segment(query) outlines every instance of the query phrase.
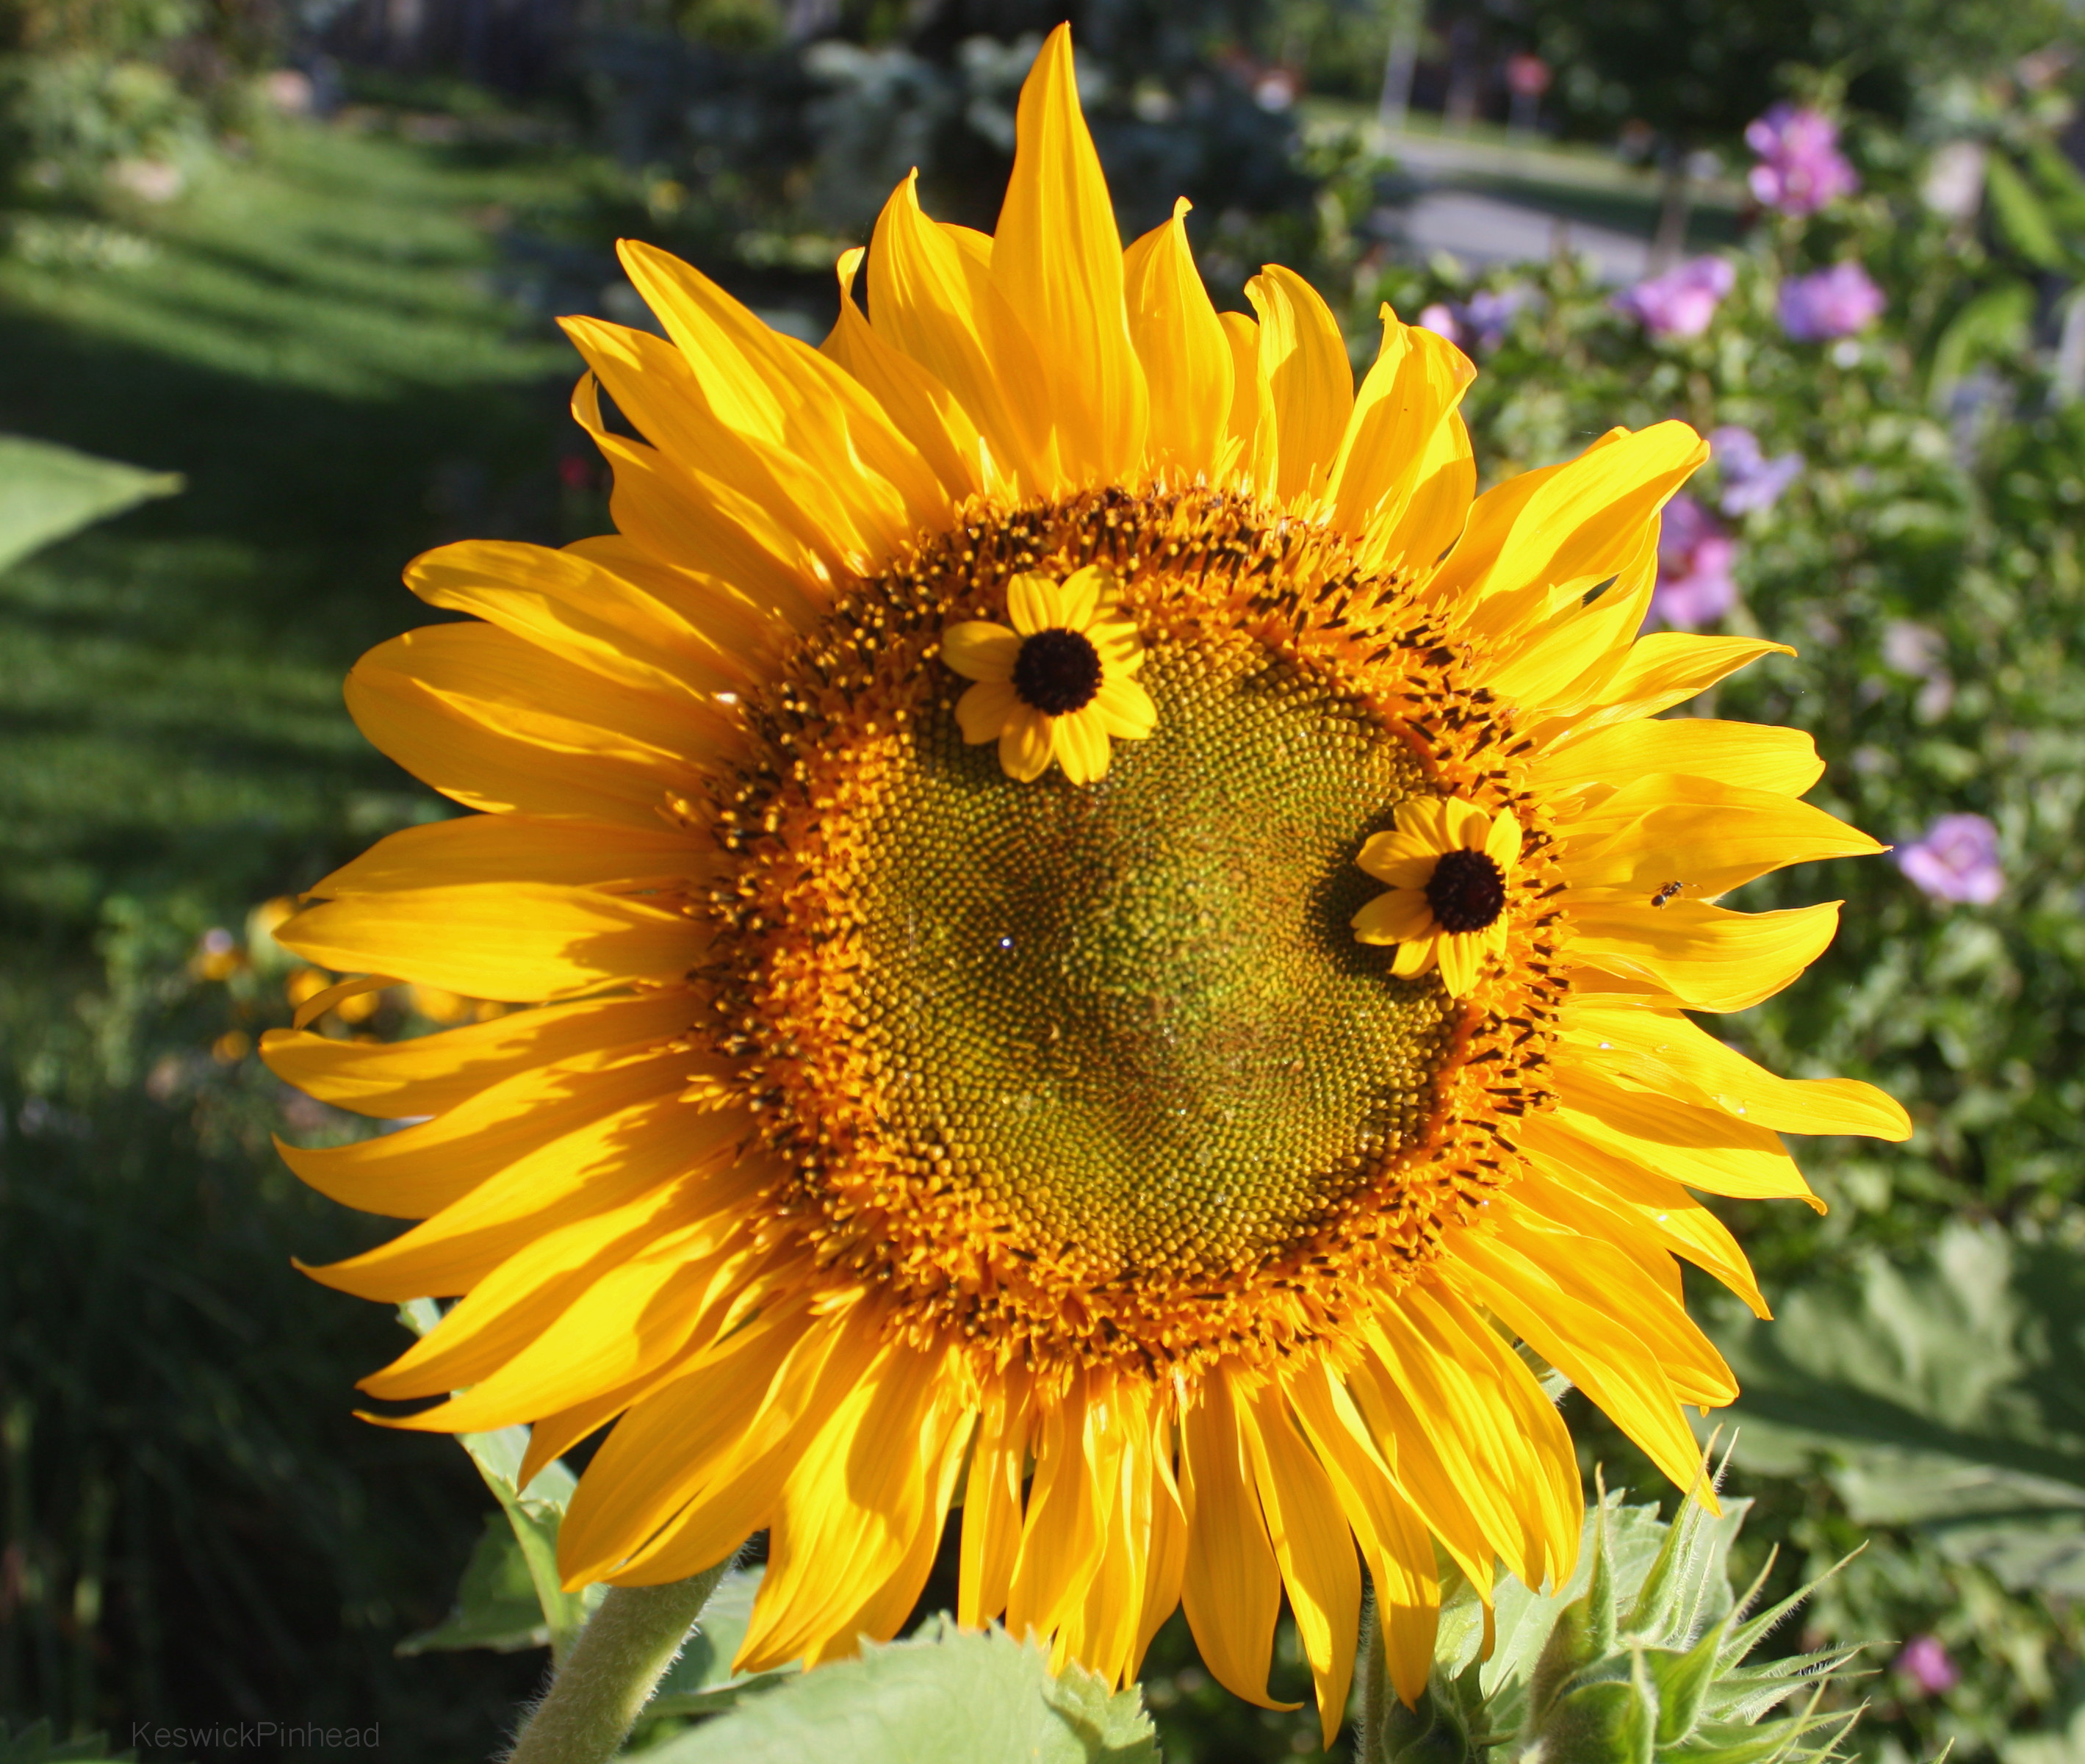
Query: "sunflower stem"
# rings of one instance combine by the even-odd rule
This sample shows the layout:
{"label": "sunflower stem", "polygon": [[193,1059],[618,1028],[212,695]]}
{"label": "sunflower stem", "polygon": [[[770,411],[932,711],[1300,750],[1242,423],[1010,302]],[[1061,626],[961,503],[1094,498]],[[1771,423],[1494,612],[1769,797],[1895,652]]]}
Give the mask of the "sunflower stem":
{"label": "sunflower stem", "polygon": [[711,1569],[680,1582],[652,1587],[612,1588],[579,1634],[541,1700],[525,1716],[506,1764],[600,1764],[614,1757],[685,1643],[711,1594],[736,1558],[735,1553]]}
{"label": "sunflower stem", "polygon": [[1361,1703],[1360,1743],[1357,1753],[1357,1764],[1380,1764],[1386,1701],[1392,1694],[1388,1681],[1386,1648],[1379,1636],[1373,1594],[1364,1603],[1358,1644],[1361,1664]]}

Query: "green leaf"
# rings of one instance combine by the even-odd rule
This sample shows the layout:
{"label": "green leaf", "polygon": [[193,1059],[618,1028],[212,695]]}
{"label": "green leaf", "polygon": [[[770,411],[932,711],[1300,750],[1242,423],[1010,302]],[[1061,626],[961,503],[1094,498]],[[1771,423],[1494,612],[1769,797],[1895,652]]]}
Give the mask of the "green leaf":
{"label": "green leaf", "polygon": [[805,1674],[641,1754],[645,1764],[797,1764],[808,1758],[846,1758],[849,1764],[1158,1764],[1153,1730],[1135,1690],[1111,1694],[1104,1682],[1072,1664],[1061,1678],[1051,1676],[1045,1651],[999,1631],[963,1631],[944,1616],[907,1641],[865,1649],[862,1656]]}
{"label": "green leaf", "polygon": [[512,1528],[503,1514],[490,1514],[459,1588],[455,1609],[441,1625],[406,1638],[393,1648],[397,1656],[410,1656],[428,1651],[483,1648],[505,1652],[550,1645],[550,1638],[529,1565]]}
{"label": "green leaf", "polygon": [[[514,1426],[490,1432],[456,1435],[501,1506],[537,1602],[543,1637],[559,1661],[590,1613],[606,1593],[599,1584],[571,1593],[563,1592],[557,1565],[558,1534],[563,1515],[576,1486],[576,1479],[561,1460],[554,1460],[538,1472],[524,1490],[516,1486],[531,1436],[527,1426]],[[440,1321],[440,1311],[431,1299],[418,1299],[399,1307],[399,1320],[418,1335],[424,1336]],[[479,1565],[475,1551],[457,1602],[460,1613],[465,1608],[471,1571]],[[456,1647],[500,1644],[456,1643]]]}
{"label": "green leaf", "polygon": [[155,473],[90,456],[57,444],[0,434],[0,571],[32,552],[83,527],[151,499],[173,495],[182,488],[178,474]]}
{"label": "green leaf", "polygon": [[1770,1325],[1725,1315],[1711,1329],[1739,1378],[1737,1461],[1770,1475],[1823,1469],[1860,1524],[1917,1526],[1955,1559],[1983,1562],[2008,1586],[2085,1596],[2085,1264],[2066,1247],[2016,1242],[1997,1228],[1960,1224],[1948,1227],[1931,1253],[1901,1266],[1870,1255],[1848,1279],[1815,1283],[1794,1294]]}
{"label": "green leaf", "polygon": [[113,1750],[106,1734],[99,1732],[76,1740],[57,1741],[49,1719],[40,1719],[10,1736],[6,1722],[0,1720],[0,1764],[126,1764],[135,1757],[134,1752]]}
{"label": "green leaf", "polygon": [[731,1664],[750,1622],[753,1605],[765,1567],[730,1570],[712,1592],[694,1631],[647,1707],[648,1715],[710,1714],[733,1707],[742,1696],[774,1687],[797,1672],[794,1664],[776,1671],[753,1674],[735,1673]]}
{"label": "green leaf", "polygon": [[2034,289],[2025,282],[2012,282],[1985,290],[1970,300],[1948,322],[1934,345],[1929,376],[1930,396],[1939,399],[1981,360],[2010,355],[2028,340],[2036,300]]}
{"label": "green leaf", "polygon": [[2002,154],[1990,154],[1986,164],[1986,188],[1998,228],[2007,244],[2037,268],[2053,270],[2062,267],[2067,256],[2054,224],[2042,201],[2017,169]]}

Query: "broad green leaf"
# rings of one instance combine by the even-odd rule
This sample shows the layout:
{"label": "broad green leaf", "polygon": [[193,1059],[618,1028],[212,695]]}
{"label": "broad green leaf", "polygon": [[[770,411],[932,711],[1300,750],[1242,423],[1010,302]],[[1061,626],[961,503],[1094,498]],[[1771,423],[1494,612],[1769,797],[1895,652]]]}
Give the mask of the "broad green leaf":
{"label": "broad green leaf", "polygon": [[1986,164],[1986,186],[1994,219],[2006,241],[2038,269],[2053,270],[2062,267],[2067,253],[2041,198],[2004,155],[1993,152]]}
{"label": "broad green leaf", "polygon": [[[516,1485],[531,1435],[526,1426],[515,1426],[490,1432],[456,1436],[495,1496],[510,1525],[522,1562],[536,1592],[545,1639],[559,1660],[606,1590],[597,1584],[570,1594],[563,1590],[556,1560],[558,1528],[577,1481],[560,1460],[543,1467],[523,1490]],[[399,1307],[400,1321],[423,1337],[440,1321],[440,1311],[431,1299],[418,1299]],[[464,1607],[464,1594],[459,1591],[459,1611]]]}
{"label": "broad green leaf", "polygon": [[178,474],[156,473],[96,457],[57,444],[0,434],[0,571],[32,552],[80,529],[151,499],[173,495],[182,488]]}
{"label": "broad green leaf", "polygon": [[1940,399],[1981,359],[2008,355],[2028,341],[2036,303],[2035,290],[2025,282],[2015,282],[1985,290],[1970,300],[1948,322],[1934,345],[1929,379],[1931,396]]}
{"label": "broad green leaf", "polygon": [[764,1569],[758,1566],[729,1571],[712,1593],[693,1634],[664,1679],[646,1711],[651,1715],[707,1714],[733,1707],[742,1695],[773,1687],[796,1672],[796,1666],[758,1674],[736,1674],[731,1663],[744,1638]]}
{"label": "broad green leaf", "polygon": [[1900,1266],[1871,1255],[1845,1280],[1815,1283],[1792,1295],[1772,1324],[1725,1315],[1711,1328],[1741,1383],[1735,1457],[1746,1468],[1776,1475],[1822,1469],[1860,1523],[1918,1526],[1954,1558],[1982,1562],[2008,1585],[2085,1596],[2085,1262],[2066,1247],[2017,1242],[1993,1226],[1951,1226],[1930,1255]]}
{"label": "broad green leaf", "polygon": [[807,1759],[845,1758],[848,1764],[1158,1764],[1153,1730],[1135,1690],[1111,1694],[1103,1682],[1073,1664],[1061,1678],[1051,1675],[1045,1651],[999,1631],[964,1631],[942,1617],[905,1642],[866,1647],[862,1656],[799,1677],[642,1754],[645,1764],[798,1764]]}
{"label": "broad green leaf", "polygon": [[529,1565],[512,1528],[503,1515],[490,1515],[461,1583],[454,1610],[441,1625],[406,1638],[393,1648],[396,1655],[409,1656],[428,1651],[484,1648],[503,1652],[549,1646],[550,1639]]}

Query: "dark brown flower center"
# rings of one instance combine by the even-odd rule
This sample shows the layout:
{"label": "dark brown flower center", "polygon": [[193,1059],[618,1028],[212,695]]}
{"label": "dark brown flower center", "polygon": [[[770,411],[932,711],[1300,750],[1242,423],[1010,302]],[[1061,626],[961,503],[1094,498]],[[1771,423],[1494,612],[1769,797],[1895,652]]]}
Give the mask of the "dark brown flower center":
{"label": "dark brown flower center", "polygon": [[1102,659],[1092,642],[1083,633],[1051,627],[1025,639],[1012,672],[1012,683],[1020,700],[1049,716],[1064,716],[1082,708],[1093,700],[1103,681]]}
{"label": "dark brown flower center", "polygon": [[1496,861],[1484,852],[1459,848],[1443,855],[1424,890],[1436,920],[1450,933],[1470,933],[1482,930],[1494,924],[1503,910],[1505,897],[1504,877]]}

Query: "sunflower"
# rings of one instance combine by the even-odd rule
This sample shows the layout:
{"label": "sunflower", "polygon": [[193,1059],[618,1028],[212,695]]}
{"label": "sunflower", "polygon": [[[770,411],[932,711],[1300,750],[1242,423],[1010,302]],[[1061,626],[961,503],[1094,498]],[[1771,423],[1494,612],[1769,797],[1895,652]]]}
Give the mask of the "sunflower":
{"label": "sunflower", "polygon": [[376,648],[349,678],[350,708],[376,745],[473,814],[394,835],[324,881],[279,939],[317,967],[528,1007],[394,1046],[278,1031],[266,1048],[279,1074],[341,1107],[418,1124],[337,1149],[284,1150],[304,1180],[352,1206],[417,1223],[316,1277],[367,1299],[452,1299],[440,1325],[363,1388],[419,1408],[389,1425],[450,1431],[533,1424],[525,1473],[599,1433],[559,1541],[570,1583],[661,1584],[704,1571],[764,1528],[768,1563],[739,1665],[827,1661],[902,1622],[960,1503],[960,1621],[1004,1621],[1119,1681],[1180,1604],[1215,1677],[1259,1703],[1285,1592],[1331,1732],[1346,1702],[1365,1566],[1399,1694],[1423,1687],[1440,1593],[1436,1549],[1484,1590],[1502,1566],[1537,1588],[1571,1572],[1582,1508],[1573,1448],[1537,1371],[1565,1374],[1681,1485],[1696,1480],[1685,1405],[1727,1403],[1730,1374],[1681,1306],[1682,1260],[1765,1309],[1743,1252],[1697,1195],[1811,1197],[1778,1133],[1905,1135],[1903,1111],[1862,1083],[1773,1076],[1696,1026],[1789,984],[1834,934],[1836,905],[1746,915],[1714,898],[1779,866],[1880,848],[1801,798],[1822,768],[1800,733],[1661,713],[1777,645],[1639,631],[1656,576],[1658,510],[1707,451],[1683,424],[1624,432],[1479,496],[1458,402],[1474,370],[1448,342],[1391,314],[1357,392],[1333,315],[1300,278],[1271,266],[1246,287],[1255,316],[1214,311],[1193,266],[1183,213],[1123,250],[1059,29],[1022,91],[1016,166],[996,236],[933,222],[903,183],[842,274],[839,323],[816,351],[773,332],[690,266],[635,243],[622,260],[665,334],[568,320],[588,368],[574,409],[614,466],[615,534],[565,546],[456,543],[410,566],[414,592],[462,618]]}

